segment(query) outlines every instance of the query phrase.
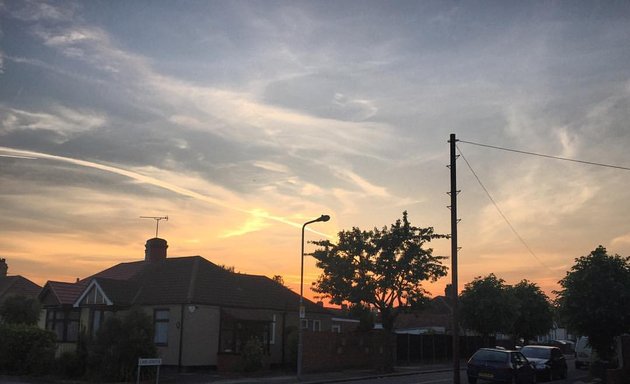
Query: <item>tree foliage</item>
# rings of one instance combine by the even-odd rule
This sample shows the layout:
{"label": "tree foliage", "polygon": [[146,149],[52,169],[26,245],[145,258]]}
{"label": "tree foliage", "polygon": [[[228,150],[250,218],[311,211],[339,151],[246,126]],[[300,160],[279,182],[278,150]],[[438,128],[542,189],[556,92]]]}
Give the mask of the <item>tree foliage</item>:
{"label": "tree foliage", "polygon": [[553,324],[552,308],[548,298],[536,284],[525,279],[513,286],[507,285],[504,280],[499,278],[492,273],[485,277],[477,277],[471,282],[466,285],[460,296],[461,316],[461,323],[469,329],[474,330],[485,336],[499,332],[512,335],[516,339],[530,340],[549,331]]}
{"label": "tree foliage", "polygon": [[282,275],[274,275],[272,278],[272,280],[280,284],[281,285],[285,286],[285,284],[284,279]]}
{"label": "tree foliage", "polygon": [[426,293],[421,283],[428,280],[434,281],[446,274],[446,268],[440,263],[445,257],[433,255],[433,249],[423,247],[433,239],[446,238],[446,235],[435,234],[432,227],[422,228],[410,225],[405,210],[403,217],[388,227],[366,231],[355,227],[338,233],[338,243],[334,244],[327,240],[313,242],[319,247],[312,255],[317,261],[317,266],[323,270],[312,289],[334,304],[341,304],[345,302],[370,308],[375,308],[379,311],[384,330],[392,330],[395,319],[400,312],[408,308],[420,305],[426,300]]}
{"label": "tree foliage", "polygon": [[467,328],[476,331],[485,337],[498,332],[510,333],[516,318],[518,303],[514,297],[509,291],[508,287],[503,279],[497,278],[493,273],[485,277],[477,277],[471,282],[466,284],[460,296],[460,315],[461,323]]}
{"label": "tree foliage", "polygon": [[138,309],[132,309],[123,318],[114,316],[107,319],[97,333],[96,338],[88,347],[88,374],[94,379],[102,379],[116,381],[129,381],[134,379],[137,366],[138,358],[155,357],[157,352],[153,339],[154,334],[152,320],[150,316]]}
{"label": "tree foliage", "polygon": [[575,332],[589,337],[589,342],[601,357],[605,359],[611,357],[614,337],[630,330],[630,257],[622,257],[618,255],[608,255],[606,249],[600,245],[588,255],[575,259],[575,263],[559,283],[563,289],[556,292],[557,296],[557,302],[561,316]]}
{"label": "tree foliage", "polygon": [[47,373],[52,367],[54,363],[55,347],[55,334],[32,325],[28,325],[23,323],[0,324],[0,373],[5,374],[17,375],[30,374],[38,375]]}
{"label": "tree foliage", "polygon": [[536,284],[527,280],[524,280],[509,288],[510,293],[516,300],[518,307],[516,317],[512,326],[511,332],[515,339],[522,338],[527,341],[533,339],[537,336],[547,333],[553,325],[553,316],[552,307],[548,297]]}
{"label": "tree foliage", "polygon": [[36,325],[39,319],[41,307],[39,301],[34,298],[30,298],[22,296],[9,296],[0,306],[0,319],[3,323],[10,324],[17,324]]}

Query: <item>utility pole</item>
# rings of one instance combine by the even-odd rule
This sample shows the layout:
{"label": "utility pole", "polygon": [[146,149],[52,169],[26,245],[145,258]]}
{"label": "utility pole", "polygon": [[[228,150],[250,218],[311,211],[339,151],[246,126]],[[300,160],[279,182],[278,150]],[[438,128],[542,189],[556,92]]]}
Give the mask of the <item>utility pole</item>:
{"label": "utility pole", "polygon": [[452,278],[451,289],[452,317],[452,339],[453,361],[453,384],[460,384],[460,362],[458,300],[458,283],[457,256],[458,252],[457,233],[457,226],[458,222],[457,213],[457,194],[460,192],[457,190],[456,165],[457,156],[456,151],[456,142],[458,141],[455,134],[450,134],[450,166],[450,192],[449,192],[451,203],[450,207],[451,213],[451,274]]}

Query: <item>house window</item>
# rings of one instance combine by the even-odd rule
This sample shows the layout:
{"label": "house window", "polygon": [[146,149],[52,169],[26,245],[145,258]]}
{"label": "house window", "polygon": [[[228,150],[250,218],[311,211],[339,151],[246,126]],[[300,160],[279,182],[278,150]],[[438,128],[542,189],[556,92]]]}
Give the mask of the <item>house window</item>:
{"label": "house window", "polygon": [[313,331],[316,332],[320,332],[321,330],[321,321],[319,320],[314,320],[312,321],[313,327]]}
{"label": "house window", "polygon": [[154,312],[154,329],[155,327],[154,343],[157,345],[162,345],[164,346],[168,344],[168,337],[169,315],[169,309],[155,309]]}
{"label": "house window", "polygon": [[302,329],[307,330],[308,330],[309,326],[308,328],[308,323],[309,323],[308,319],[301,319],[300,321],[301,327]]}
{"label": "house window", "polygon": [[272,323],[270,325],[270,329],[269,344],[275,344],[275,337],[276,319],[276,315],[273,315],[272,319]]}
{"label": "house window", "polygon": [[333,324],[331,330],[332,332],[337,333],[341,333],[341,325],[339,324]]}
{"label": "house window", "polygon": [[80,310],[76,309],[48,309],[46,315],[46,323],[45,325],[46,329],[52,331],[56,334],[58,342],[75,342],[78,340],[79,328]]}
{"label": "house window", "polygon": [[101,309],[92,309],[91,314],[90,331],[92,336],[96,336],[96,334],[103,324],[107,318],[111,317],[112,311]]}
{"label": "house window", "polygon": [[247,342],[252,339],[258,339],[268,354],[271,342],[271,336],[272,322],[237,320],[226,320],[222,322],[220,334],[220,352],[225,353],[241,353],[242,349]]}

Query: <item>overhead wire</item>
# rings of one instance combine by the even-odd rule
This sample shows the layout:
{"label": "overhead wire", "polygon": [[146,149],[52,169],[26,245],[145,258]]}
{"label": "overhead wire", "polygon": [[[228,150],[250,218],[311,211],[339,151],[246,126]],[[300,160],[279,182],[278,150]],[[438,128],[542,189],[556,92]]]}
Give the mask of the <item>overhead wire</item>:
{"label": "overhead wire", "polygon": [[[545,264],[534,252],[525,241],[508,219],[483,183],[466,158],[460,148],[456,145],[457,150],[462,158],[465,162],[471,172],[481,187],[500,215],[507,224],[511,230],[531,255],[544,267],[550,272],[553,272],[550,267]],[[471,143],[459,140],[461,142],[467,143]]]}
{"label": "overhead wire", "polygon": [[587,161],[556,156],[543,154],[520,150],[513,149],[497,146],[467,141],[462,140],[458,140],[459,142],[489,148],[506,151],[541,157],[573,162],[604,167],[619,169],[623,170],[630,171],[630,167],[627,167],[615,165]]}

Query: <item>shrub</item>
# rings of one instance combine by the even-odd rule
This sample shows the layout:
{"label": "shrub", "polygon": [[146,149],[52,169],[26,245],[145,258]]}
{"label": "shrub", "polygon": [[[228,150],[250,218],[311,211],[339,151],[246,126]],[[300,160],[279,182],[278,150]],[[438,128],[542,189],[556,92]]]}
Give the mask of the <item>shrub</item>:
{"label": "shrub", "polygon": [[78,352],[64,352],[56,361],[55,365],[56,367],[57,374],[65,378],[75,379],[83,377],[85,373],[85,358]]}
{"label": "shrub", "polygon": [[93,379],[115,381],[130,381],[134,379],[138,361],[142,357],[153,357],[157,355],[157,350],[153,342],[153,326],[151,317],[139,309],[133,309],[122,318],[118,317],[111,317],[107,319],[99,330],[93,342],[88,345],[88,356],[87,360],[88,376]]}
{"label": "shrub", "polygon": [[258,338],[250,338],[244,345],[241,352],[241,358],[242,370],[246,372],[253,372],[259,370],[263,367],[263,358],[265,354],[263,344]]}
{"label": "shrub", "polygon": [[4,324],[0,326],[0,354],[0,372],[7,374],[13,374],[20,375],[29,374],[38,375],[47,373],[51,370],[54,363],[55,348],[55,342],[56,338],[54,333],[36,327],[23,324]]}
{"label": "shrub", "polygon": [[39,319],[41,307],[38,300],[34,298],[29,298],[22,296],[9,296],[0,306],[0,318],[4,324],[19,324],[36,325]]}

